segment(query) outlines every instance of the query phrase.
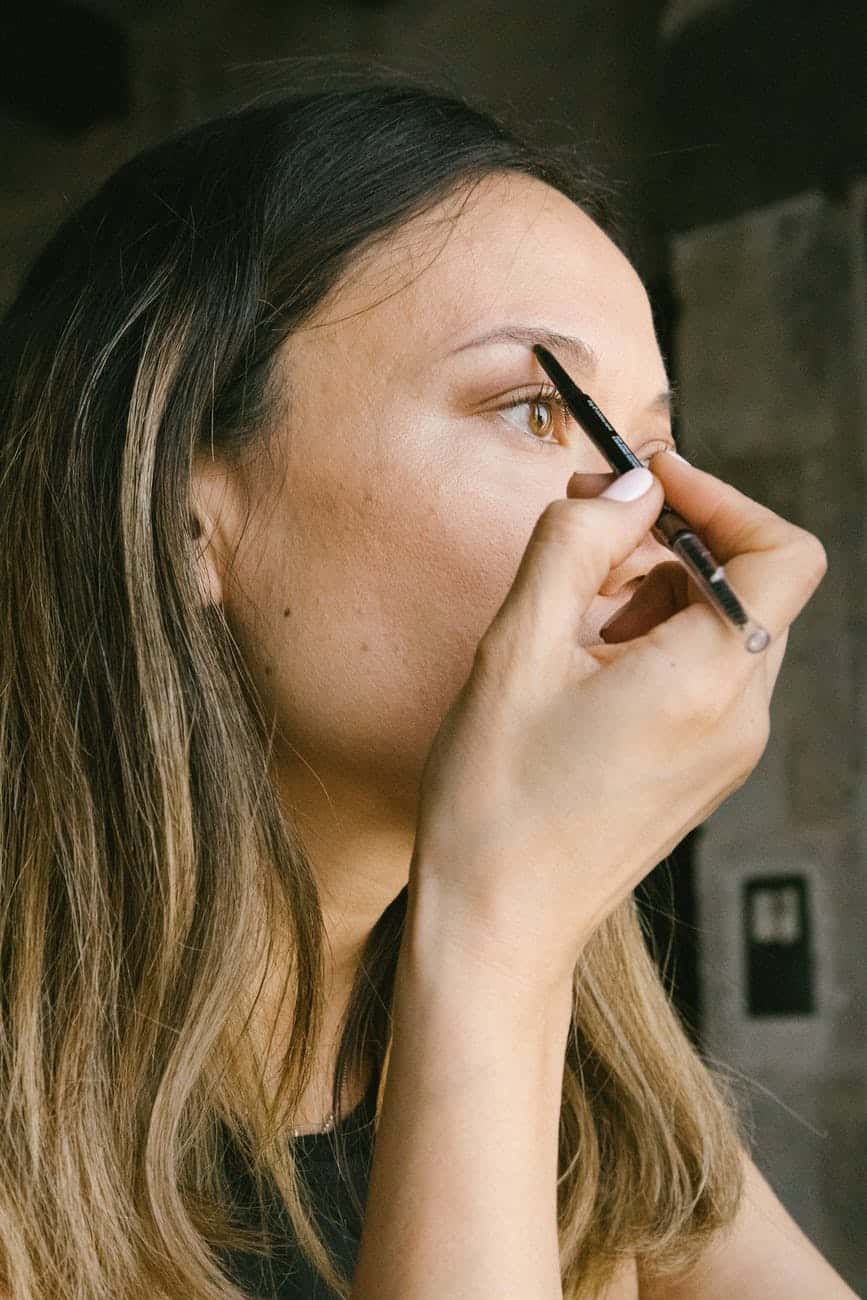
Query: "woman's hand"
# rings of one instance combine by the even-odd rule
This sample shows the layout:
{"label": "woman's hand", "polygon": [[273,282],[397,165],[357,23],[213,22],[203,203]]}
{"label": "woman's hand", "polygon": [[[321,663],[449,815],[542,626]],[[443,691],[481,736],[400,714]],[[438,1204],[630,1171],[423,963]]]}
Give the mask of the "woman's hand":
{"label": "woman's hand", "polygon": [[[651,462],[654,480],[649,492],[629,504],[598,498],[553,501],[534,528],[511,589],[479,644],[470,675],[434,738],[422,777],[415,847],[409,875],[409,906],[416,932],[458,947],[484,967],[541,992],[570,983],[582,948],[599,924],[679,841],[747,780],[765,750],[769,732],[769,704],[786,648],[788,628],[817,588],[828,565],[819,539],[714,477],[661,452]],[[586,648],[576,642],[581,620],[611,570],[623,562],[655,523],[665,499],[689,521],[717,558],[746,609],[772,634],[769,649],[755,656],[709,605],[678,560],[657,566],[606,634],[606,644]]]}

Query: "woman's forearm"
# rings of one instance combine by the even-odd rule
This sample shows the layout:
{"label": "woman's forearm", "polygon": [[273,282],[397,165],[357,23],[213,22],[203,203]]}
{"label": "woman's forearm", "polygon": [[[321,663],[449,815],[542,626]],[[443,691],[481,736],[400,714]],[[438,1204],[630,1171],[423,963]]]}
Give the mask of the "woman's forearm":
{"label": "woman's forearm", "polygon": [[542,1001],[450,949],[405,935],[395,979],[392,1051],[375,1148],[352,1300],[496,1300],[510,1294],[526,1300],[561,1300],[556,1214],[558,1128],[565,1052],[571,1014],[571,988]]}

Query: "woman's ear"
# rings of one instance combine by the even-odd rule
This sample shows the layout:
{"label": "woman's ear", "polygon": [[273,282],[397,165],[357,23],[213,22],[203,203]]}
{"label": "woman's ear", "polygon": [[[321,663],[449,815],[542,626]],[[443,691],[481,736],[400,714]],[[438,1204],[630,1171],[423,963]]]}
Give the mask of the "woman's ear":
{"label": "woman's ear", "polygon": [[193,565],[199,589],[202,609],[212,605],[217,606],[222,605],[222,584],[219,569],[215,558],[213,545],[209,543],[207,539],[212,530],[201,526],[197,517],[191,513],[190,520]]}
{"label": "woman's ear", "polygon": [[228,473],[223,466],[212,460],[196,459],[193,465],[191,479],[190,524],[191,552],[203,608],[222,605],[224,592],[223,583],[228,546],[233,504],[232,487]]}

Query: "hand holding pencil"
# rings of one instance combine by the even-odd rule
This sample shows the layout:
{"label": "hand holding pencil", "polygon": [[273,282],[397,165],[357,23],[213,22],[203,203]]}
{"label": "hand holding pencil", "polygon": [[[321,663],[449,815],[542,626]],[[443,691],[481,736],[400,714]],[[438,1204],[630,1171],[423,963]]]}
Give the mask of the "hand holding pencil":
{"label": "hand holding pencil", "polygon": [[[819,539],[714,477],[661,452],[652,459],[649,489],[633,500],[567,498],[551,501],[536,523],[510,589],[478,646],[471,672],[435,736],[421,777],[416,837],[409,879],[411,928],[442,957],[452,947],[484,977],[540,1005],[570,984],[583,946],[599,925],[673,847],[748,779],[768,743],[770,702],[787,644],[787,629],[816,590],[827,566]],[[695,524],[747,603],[759,612],[771,635],[766,654],[744,654],[742,640],[715,614],[687,570],[676,563],[657,565],[619,619],[634,626],[603,644],[582,646],[575,635],[599,589],[653,526],[666,499]]]}
{"label": "hand holding pencil", "polygon": [[[749,653],[759,653],[767,648],[770,638],[768,632],[748,615],[727,579],[723,568],[685,519],[674,511],[666,501],[652,530],[657,540],[668,547],[680,558],[713,608],[739,632]],[[542,367],[556,385],[566,407],[619,475],[640,466],[641,462],[613,427],[590,396],[582,390],[549,351],[540,344],[532,348]]]}

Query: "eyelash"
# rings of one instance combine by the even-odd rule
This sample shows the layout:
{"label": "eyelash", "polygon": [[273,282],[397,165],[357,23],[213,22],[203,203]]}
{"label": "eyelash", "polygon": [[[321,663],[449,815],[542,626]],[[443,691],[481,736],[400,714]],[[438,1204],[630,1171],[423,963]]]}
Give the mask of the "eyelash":
{"label": "eyelash", "polygon": [[[519,396],[498,408],[496,410],[509,410],[526,405],[545,405],[558,408],[565,422],[573,418],[560,395],[553,386],[543,384],[529,393]],[[562,446],[562,443],[544,441],[529,432],[522,435],[540,447]],[[669,449],[671,444],[664,440],[659,440],[657,445],[651,444],[652,448],[651,455],[661,450]]]}

